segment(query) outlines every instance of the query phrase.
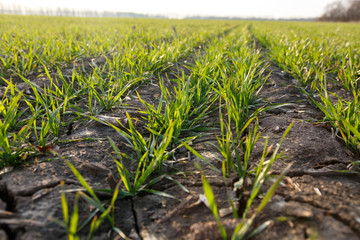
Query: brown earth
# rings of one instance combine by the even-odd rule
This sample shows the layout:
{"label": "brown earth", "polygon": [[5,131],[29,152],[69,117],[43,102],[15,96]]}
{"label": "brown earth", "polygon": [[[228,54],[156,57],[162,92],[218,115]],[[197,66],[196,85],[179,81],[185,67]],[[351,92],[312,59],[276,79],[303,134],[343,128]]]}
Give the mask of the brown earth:
{"label": "brown earth", "polygon": [[[272,65],[270,77],[258,96],[268,103],[293,103],[264,113],[258,118],[262,137],[257,144],[251,158],[253,165],[260,159],[264,143],[264,137],[268,137],[270,145],[279,142],[285,130],[291,122],[295,123],[280,149],[285,157],[276,161],[272,167],[273,174],[278,174],[290,163],[294,163],[272,200],[255,220],[255,227],[268,220],[275,220],[256,239],[317,239],[360,239],[360,176],[356,174],[341,173],[336,170],[347,170],[349,164],[355,157],[334,134],[327,124],[318,122],[324,117],[321,112],[307,102],[306,98],[296,87],[296,81],[278,68]],[[215,194],[223,224],[230,236],[237,222],[231,215],[228,195],[235,199],[236,195],[232,190],[232,183],[238,179],[234,174],[224,183],[222,175],[209,169],[195,156],[180,148],[172,159],[162,169],[170,174],[179,170],[184,173],[172,176],[187,188],[189,192],[182,191],[174,182],[165,180],[157,184],[155,188],[175,196],[178,200],[166,198],[155,195],[141,194],[133,198],[122,199],[116,202],[115,217],[117,226],[132,239],[220,239],[220,233],[210,209],[204,205],[202,184],[200,174],[193,165],[195,161],[199,162],[202,166]],[[66,239],[65,230],[48,218],[62,219],[60,196],[60,181],[65,180],[65,189],[77,189],[82,187],[62,158],[48,154],[37,156],[37,164],[20,167],[0,174],[0,239]],[[117,143],[120,150],[133,155],[126,146],[123,139],[110,127],[93,122],[79,124],[75,122],[71,131],[64,129],[60,140],[80,139],[72,142],[57,144],[56,151],[74,165],[93,188],[112,188],[112,178],[119,179],[115,163],[110,156],[113,150],[107,139],[108,135]],[[220,155],[214,146],[208,143],[217,143],[213,134],[193,141],[193,147],[217,166],[221,167]],[[145,101],[156,104],[160,92],[158,84],[151,84],[140,86],[136,89]],[[105,222],[96,233],[95,239],[115,239],[115,234],[110,230],[110,226]],[[88,217],[94,209],[82,199],[80,203],[80,222]],[[131,107],[141,107],[141,103],[132,92],[127,100]],[[123,118],[124,110],[117,110],[103,115]],[[111,195],[98,193],[100,198],[105,202],[111,199]],[[81,239],[86,238],[88,227],[79,232]],[[66,193],[70,204],[74,198],[74,193]],[[133,169],[136,165],[132,162],[125,162],[128,168]],[[91,141],[81,140],[83,138],[97,138]],[[139,117],[134,113],[130,113],[134,118]]]}

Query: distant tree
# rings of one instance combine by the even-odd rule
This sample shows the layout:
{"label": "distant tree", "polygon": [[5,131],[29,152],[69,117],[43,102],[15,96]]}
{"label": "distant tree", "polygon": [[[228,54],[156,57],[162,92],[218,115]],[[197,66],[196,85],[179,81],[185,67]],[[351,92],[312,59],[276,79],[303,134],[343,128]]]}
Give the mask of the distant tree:
{"label": "distant tree", "polygon": [[350,22],[351,21],[360,21],[360,1],[358,0],[356,1],[352,1],[352,2],[350,6],[347,11],[347,16]]}
{"label": "distant tree", "polygon": [[318,20],[323,21],[360,21],[360,0],[348,0],[346,5],[344,5],[343,1],[337,1],[330,4],[326,6],[324,14],[320,17],[319,16]]}

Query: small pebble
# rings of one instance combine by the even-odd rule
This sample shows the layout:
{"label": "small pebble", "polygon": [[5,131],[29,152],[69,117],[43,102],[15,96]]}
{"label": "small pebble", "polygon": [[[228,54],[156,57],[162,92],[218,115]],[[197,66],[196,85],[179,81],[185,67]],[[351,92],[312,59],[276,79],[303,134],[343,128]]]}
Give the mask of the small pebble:
{"label": "small pebble", "polygon": [[277,127],[273,127],[275,128],[273,129],[275,133],[280,133],[281,132],[281,128],[279,126],[275,126]]}

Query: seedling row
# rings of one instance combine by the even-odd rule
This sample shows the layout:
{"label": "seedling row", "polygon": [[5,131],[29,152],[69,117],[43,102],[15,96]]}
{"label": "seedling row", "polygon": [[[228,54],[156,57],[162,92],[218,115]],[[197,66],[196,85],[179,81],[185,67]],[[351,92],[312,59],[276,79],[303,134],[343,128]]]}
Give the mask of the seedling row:
{"label": "seedling row", "polygon": [[[344,34],[324,37],[330,27],[324,23],[322,31],[317,25],[290,23],[256,23],[232,21],[204,21],[89,19],[65,18],[22,17],[11,16],[0,19],[7,29],[1,29],[0,68],[2,91],[0,110],[0,168],[34,164],[39,156],[47,155],[55,161],[65,161],[84,189],[76,193],[72,210],[66,196],[69,191],[62,191],[61,198],[63,219],[52,219],[64,228],[69,239],[78,239],[78,234],[85,225],[88,230],[88,238],[92,239],[100,225],[107,221],[115,233],[126,239],[126,234],[116,226],[114,215],[117,200],[131,198],[143,194],[154,194],[167,198],[176,197],[152,187],[165,179],[175,182],[182,191],[188,192],[187,188],[162,169],[170,160],[176,165],[177,154],[181,148],[202,160],[202,164],[195,164],[201,177],[204,193],[223,238],[240,239],[258,234],[269,225],[269,221],[253,227],[254,220],[270,200],[291,165],[287,166],[282,173],[274,178],[269,175],[272,164],[281,156],[279,148],[293,125],[288,126],[276,147],[269,146],[266,138],[262,155],[255,164],[251,164],[254,147],[261,137],[258,121],[258,117],[267,111],[284,105],[275,105],[259,98],[258,94],[269,75],[269,63],[274,62],[298,80],[297,87],[308,99],[324,113],[324,121],[329,122],[349,149],[358,155],[360,134],[359,121],[358,82],[360,75],[357,29],[351,25],[339,27],[338,31]],[[88,184],[86,179],[66,156],[59,155],[56,150],[56,144],[72,142],[71,133],[72,129],[95,123],[106,126],[122,139],[118,143],[111,135],[106,138],[112,148],[109,158],[117,168],[118,181],[107,189],[96,189]],[[231,234],[226,232],[219,216],[215,197],[206,175],[209,171],[223,176],[224,183],[230,175],[237,174],[238,180],[232,188],[237,193],[236,200],[229,198],[233,217],[238,221]],[[210,136],[216,139],[215,146],[221,157],[214,162],[209,160],[193,147],[193,141]],[[84,222],[79,222],[78,202],[81,197],[96,209]],[[148,86],[155,86],[160,90],[153,101],[149,101],[137,91]],[[263,185],[269,182],[270,186],[259,201],[255,201]],[[110,193],[112,197],[107,201],[99,200],[98,192]],[[236,201],[246,200],[245,210],[238,212]],[[329,81],[340,87],[334,93],[328,90]],[[130,101],[137,101],[141,106],[132,106]],[[96,137],[79,140],[98,141]],[[250,177],[253,181],[250,187],[246,183]],[[250,195],[244,196],[245,190],[250,191]],[[48,24],[40,24],[46,20]]]}

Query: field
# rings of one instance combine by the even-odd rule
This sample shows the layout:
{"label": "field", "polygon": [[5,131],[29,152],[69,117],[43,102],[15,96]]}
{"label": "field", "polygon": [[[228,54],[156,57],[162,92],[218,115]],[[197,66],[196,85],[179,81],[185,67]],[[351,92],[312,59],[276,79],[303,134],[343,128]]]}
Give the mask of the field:
{"label": "field", "polygon": [[357,23],[278,22],[201,20],[176,20],[1,16],[0,23],[0,239],[270,239],[360,239],[360,84],[360,29]]}

